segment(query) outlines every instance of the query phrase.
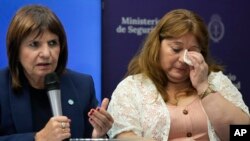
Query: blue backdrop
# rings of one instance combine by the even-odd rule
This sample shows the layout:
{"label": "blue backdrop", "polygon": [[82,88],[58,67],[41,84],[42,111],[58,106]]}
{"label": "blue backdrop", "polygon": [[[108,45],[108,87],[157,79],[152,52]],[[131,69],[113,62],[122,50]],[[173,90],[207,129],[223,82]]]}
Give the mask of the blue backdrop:
{"label": "blue backdrop", "polygon": [[68,63],[68,67],[74,70],[90,74],[93,76],[97,95],[98,100],[100,101],[101,89],[101,39],[101,0],[69,0],[71,1],[63,0],[1,0],[0,3],[0,68],[7,66],[7,60],[5,40],[6,38],[7,29],[11,19],[17,10],[24,5],[29,4],[41,4],[46,6],[53,10],[60,19],[64,27],[67,34],[68,40],[69,54]]}
{"label": "blue backdrop", "polygon": [[[102,40],[102,89],[103,97],[110,97],[117,84],[122,80],[127,70],[128,63],[137,51],[141,44],[145,36],[155,24],[164,14],[173,9],[180,8],[186,8],[194,11],[203,17],[209,28],[211,41],[210,48],[214,57],[225,66],[226,73],[238,89],[240,90],[247,105],[250,106],[250,95],[248,95],[250,91],[250,81],[249,77],[250,67],[247,62],[250,58],[249,54],[250,50],[249,46],[250,20],[249,15],[250,11],[249,4],[250,6],[250,1],[246,0],[237,1],[233,0],[186,0],[104,0],[104,5],[102,15],[103,19],[102,23],[103,27]],[[144,23],[133,23],[128,21],[137,20],[145,20],[152,21],[146,24]]]}

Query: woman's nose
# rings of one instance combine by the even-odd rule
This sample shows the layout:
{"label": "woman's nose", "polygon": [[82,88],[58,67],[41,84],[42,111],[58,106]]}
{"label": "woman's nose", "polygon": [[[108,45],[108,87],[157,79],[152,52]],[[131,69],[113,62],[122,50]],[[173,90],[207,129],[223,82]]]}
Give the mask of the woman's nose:
{"label": "woman's nose", "polygon": [[49,57],[50,55],[50,49],[48,45],[43,45],[41,48],[40,52],[40,56],[45,57]]}
{"label": "woman's nose", "polygon": [[179,61],[183,63],[184,63],[184,56],[185,50],[181,50],[183,51],[179,52]]}

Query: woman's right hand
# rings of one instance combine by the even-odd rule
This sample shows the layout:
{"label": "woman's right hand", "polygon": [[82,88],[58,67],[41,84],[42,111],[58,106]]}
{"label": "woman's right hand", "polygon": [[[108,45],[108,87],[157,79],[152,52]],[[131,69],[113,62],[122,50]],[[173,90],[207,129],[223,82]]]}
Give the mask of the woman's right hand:
{"label": "woman's right hand", "polygon": [[193,64],[194,65],[190,67],[190,79],[193,86],[197,91],[198,94],[200,94],[205,91],[208,87],[208,64],[206,63],[204,58],[201,53],[200,53],[193,51],[189,51],[188,54],[190,59]]}
{"label": "woman's right hand", "polygon": [[61,141],[65,139],[70,138],[71,134],[70,129],[70,119],[69,119],[65,116],[56,116],[51,118],[50,119],[46,125],[43,129],[36,133],[35,137],[35,141]]}

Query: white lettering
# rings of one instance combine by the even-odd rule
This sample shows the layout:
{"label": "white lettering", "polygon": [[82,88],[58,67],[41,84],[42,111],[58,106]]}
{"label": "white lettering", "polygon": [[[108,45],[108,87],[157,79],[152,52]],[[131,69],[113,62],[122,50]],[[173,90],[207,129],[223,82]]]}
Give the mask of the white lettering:
{"label": "white lettering", "polygon": [[236,129],[234,135],[235,136],[242,136],[247,133],[247,130],[245,129],[240,129],[242,130]]}
{"label": "white lettering", "polygon": [[146,28],[140,27],[128,26],[128,33],[134,33],[139,36],[141,36],[143,34],[148,34],[152,29],[152,27]]}
{"label": "white lettering", "polygon": [[239,129],[236,129],[234,135],[235,136],[241,136],[240,131],[239,133]]}
{"label": "white lettering", "polygon": [[247,133],[247,130],[245,129],[241,129],[242,136]]}
{"label": "white lettering", "polygon": [[126,33],[126,28],[121,26],[120,24],[116,29],[116,32],[119,33]]}
{"label": "white lettering", "polygon": [[121,23],[124,25],[146,25],[151,26],[149,25],[153,26],[151,25],[156,25],[158,22],[159,21],[158,18],[150,19],[143,18],[137,17],[138,18],[126,17],[121,17]]}

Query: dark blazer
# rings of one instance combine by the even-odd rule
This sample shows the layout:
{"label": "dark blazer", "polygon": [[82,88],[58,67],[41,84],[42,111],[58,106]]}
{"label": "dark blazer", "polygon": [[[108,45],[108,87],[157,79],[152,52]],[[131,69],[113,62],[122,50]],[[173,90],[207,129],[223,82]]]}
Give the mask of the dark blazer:
{"label": "dark blazer", "polygon": [[[30,100],[30,96],[27,85],[24,85],[22,91],[18,93],[14,93],[11,88],[11,76],[7,67],[6,69],[0,70],[0,141],[8,140],[19,141],[33,141],[35,133],[33,130],[32,119],[31,105]],[[61,96],[62,110],[64,115],[71,119],[71,138],[90,138],[92,133],[93,129],[89,122],[87,113],[89,112],[91,108],[95,108],[97,105],[97,101],[95,95],[94,85],[92,77],[89,75],[78,73],[71,70],[67,70],[60,78]]]}

